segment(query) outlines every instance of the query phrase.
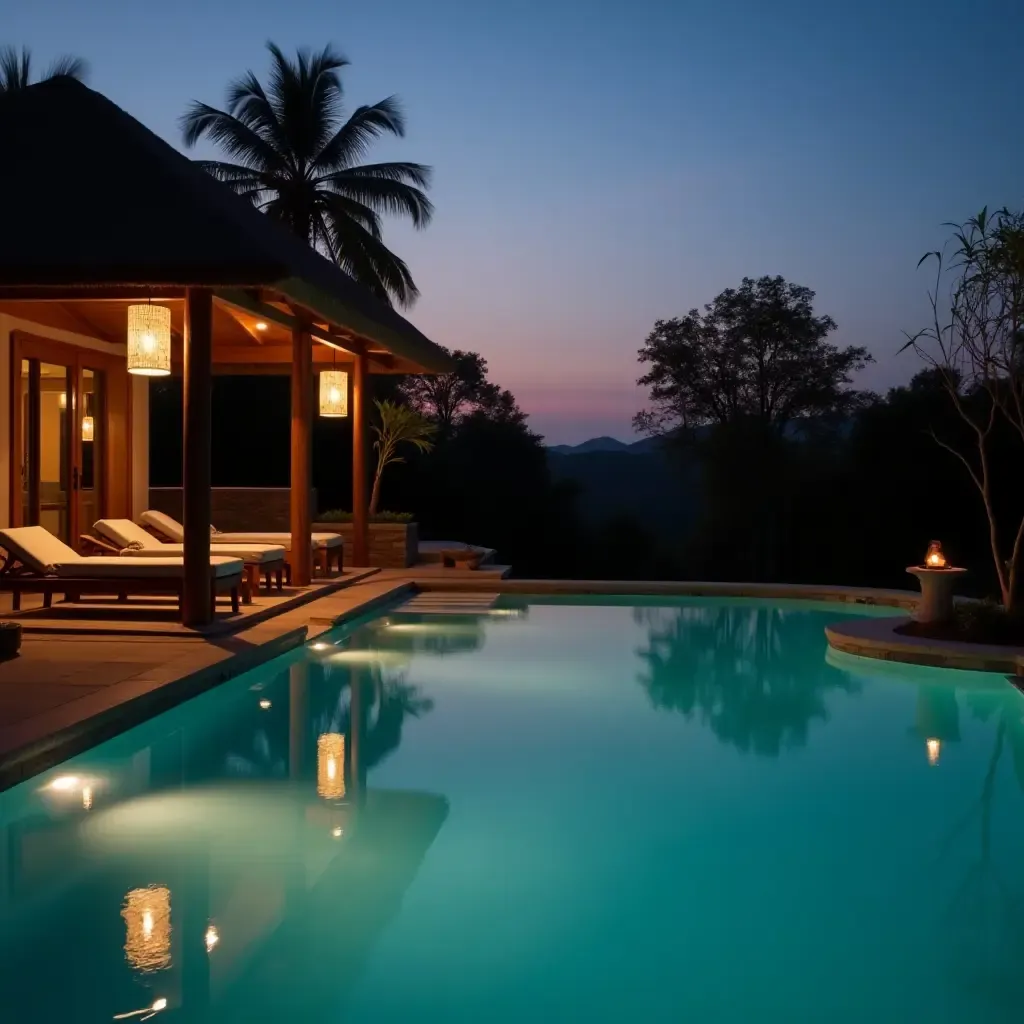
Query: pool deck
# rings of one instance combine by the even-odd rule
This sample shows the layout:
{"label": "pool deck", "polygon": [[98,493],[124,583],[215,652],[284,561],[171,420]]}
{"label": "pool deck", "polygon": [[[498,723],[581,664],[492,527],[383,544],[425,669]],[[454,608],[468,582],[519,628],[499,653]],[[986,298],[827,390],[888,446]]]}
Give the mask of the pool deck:
{"label": "pool deck", "polygon": [[897,629],[910,621],[906,616],[848,620],[826,627],[825,633],[831,647],[843,653],[882,660],[977,672],[987,672],[1024,677],[1024,649],[1015,647],[975,644],[904,635]]}
{"label": "pool deck", "polygon": [[[103,609],[101,615],[81,617],[84,607],[70,606],[75,618],[27,616],[21,620],[27,629],[19,657],[0,664],[0,789],[5,788],[214,686],[294,648],[336,625],[422,593],[425,611],[451,605],[453,610],[465,609],[477,599],[501,594],[738,597],[813,601],[913,609],[918,598],[914,592],[803,585],[684,582],[508,580],[506,566],[473,571],[417,567],[409,570],[360,570],[302,591],[258,599],[243,619],[203,632],[190,631],[169,620],[166,608],[149,617],[136,611],[125,619],[123,606]],[[1011,674],[1024,672],[1024,652],[927,641],[892,633],[904,617],[874,617],[847,621],[825,631],[834,648],[856,655]],[[463,595],[445,602],[443,594]]]}

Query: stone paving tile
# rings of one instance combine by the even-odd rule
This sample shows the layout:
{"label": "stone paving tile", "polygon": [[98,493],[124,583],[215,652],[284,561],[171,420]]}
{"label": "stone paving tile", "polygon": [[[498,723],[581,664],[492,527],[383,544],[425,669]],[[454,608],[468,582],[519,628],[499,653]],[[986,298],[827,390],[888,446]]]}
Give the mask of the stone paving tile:
{"label": "stone paving tile", "polygon": [[153,661],[92,661],[84,662],[79,659],[52,659],[45,656],[26,660],[18,659],[0,665],[0,689],[18,685],[37,686],[40,682],[59,683],[74,686],[109,686],[153,668],[157,664]]}
{"label": "stone paving tile", "polygon": [[103,689],[99,686],[86,686],[34,681],[30,686],[14,684],[0,686],[0,721],[6,725],[23,721],[43,712],[48,711],[80,698],[85,694]]}

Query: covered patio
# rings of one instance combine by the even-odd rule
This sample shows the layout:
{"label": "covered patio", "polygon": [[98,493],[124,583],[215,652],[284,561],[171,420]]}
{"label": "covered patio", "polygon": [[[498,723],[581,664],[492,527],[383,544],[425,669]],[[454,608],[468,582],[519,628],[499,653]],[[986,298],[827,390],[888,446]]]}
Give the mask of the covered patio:
{"label": "covered patio", "polygon": [[[181,617],[186,625],[202,628],[214,617],[209,574],[211,550],[211,395],[213,374],[285,374],[291,377],[290,476],[291,573],[293,586],[308,586],[312,578],[311,438],[314,415],[348,415],[353,427],[353,550],[345,552],[346,565],[367,565],[369,375],[442,372],[450,367],[446,353],[326,259],[206,173],[103,96],[74,81],[55,80],[0,98],[0,135],[6,142],[0,177],[0,338],[9,349],[0,385],[11,400],[7,437],[0,450],[6,459],[6,526],[35,525],[46,505],[34,467],[40,459],[39,406],[47,394],[46,367],[62,370],[48,386],[61,403],[69,497],[60,521],[72,544],[98,518],[135,518],[148,489],[148,377],[173,372],[183,376],[183,464],[184,576]],[[148,352],[129,351],[129,307],[167,310],[169,336],[151,335]],[[70,153],[77,154],[75,191],[67,189],[66,168]],[[238,409],[239,417],[260,415],[254,407]]]}

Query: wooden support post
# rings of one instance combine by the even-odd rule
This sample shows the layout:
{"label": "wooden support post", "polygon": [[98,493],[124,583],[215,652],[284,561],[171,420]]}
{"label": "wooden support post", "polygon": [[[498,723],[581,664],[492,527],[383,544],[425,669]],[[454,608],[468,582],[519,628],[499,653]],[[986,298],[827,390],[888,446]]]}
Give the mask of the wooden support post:
{"label": "wooden support post", "polygon": [[357,353],[354,358],[351,407],[353,436],[353,473],[352,496],[353,534],[353,550],[351,554],[351,565],[365,567],[369,565],[368,492],[368,394],[368,361],[365,353]]}
{"label": "wooden support post", "polygon": [[184,575],[182,619],[185,624],[193,627],[206,625],[212,621],[214,613],[210,563],[212,384],[212,290],[190,287],[186,292],[184,326],[184,373],[183,390],[184,412],[183,475]]}
{"label": "wooden support post", "polygon": [[290,516],[291,547],[289,556],[291,567],[291,583],[296,586],[309,586],[312,576],[311,527],[312,517],[310,506],[312,457],[313,387],[312,341],[308,332],[300,324],[292,332],[291,404],[291,461]]}
{"label": "wooden support post", "polygon": [[[29,364],[27,405],[27,422],[25,464],[25,489],[27,493],[27,505],[24,510],[21,525],[39,525],[41,503],[40,480],[41,458],[41,369],[39,359],[30,359]],[[71,392],[69,379],[66,383],[66,417],[71,415]],[[15,497],[16,502],[20,505],[24,499],[20,491]],[[21,382],[15,377],[14,386],[19,387]],[[21,367],[15,367],[14,372],[20,375]],[[15,456],[20,460],[23,456],[19,450]]]}

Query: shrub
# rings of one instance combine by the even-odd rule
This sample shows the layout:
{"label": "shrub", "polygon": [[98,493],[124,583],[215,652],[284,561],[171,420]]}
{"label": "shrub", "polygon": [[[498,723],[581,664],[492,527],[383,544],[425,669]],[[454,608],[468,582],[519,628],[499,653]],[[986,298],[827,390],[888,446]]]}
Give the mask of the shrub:
{"label": "shrub", "polygon": [[[413,521],[414,517],[412,513],[403,512],[381,511],[369,516],[369,522],[374,523],[408,523]],[[317,522],[346,523],[352,522],[353,517],[350,511],[336,509],[318,514],[315,518]]]}

